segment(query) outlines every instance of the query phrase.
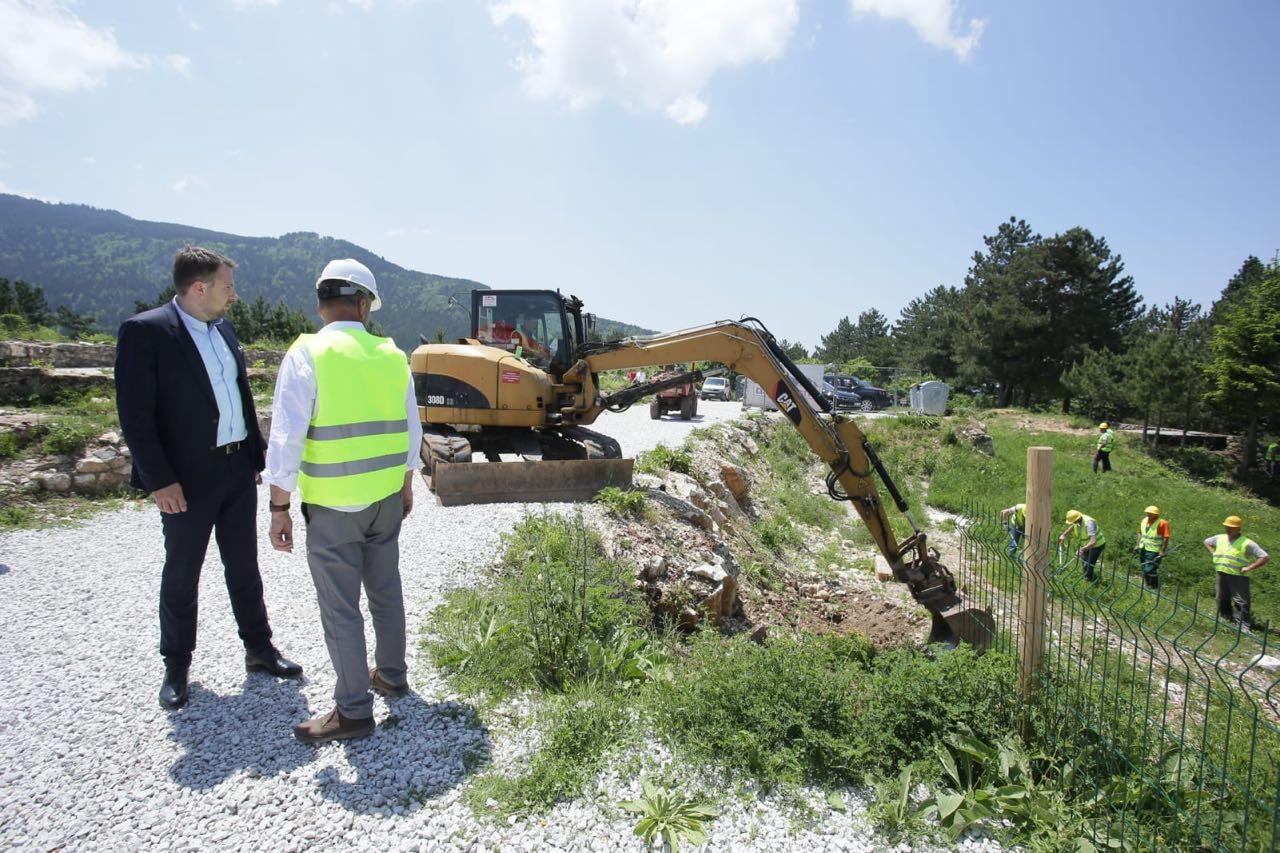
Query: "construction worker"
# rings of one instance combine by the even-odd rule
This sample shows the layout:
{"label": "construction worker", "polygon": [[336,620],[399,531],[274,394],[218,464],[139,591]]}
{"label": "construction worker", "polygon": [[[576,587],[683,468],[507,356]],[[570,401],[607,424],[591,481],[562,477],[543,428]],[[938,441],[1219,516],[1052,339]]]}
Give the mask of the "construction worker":
{"label": "construction worker", "polygon": [[1139,553],[1144,584],[1149,588],[1156,589],[1159,585],[1158,572],[1160,564],[1167,552],[1171,537],[1169,522],[1160,518],[1160,508],[1153,504],[1145,509],[1145,515],[1139,524],[1139,533],[1136,549]]}
{"label": "construction worker", "polygon": [[1277,462],[1280,461],[1280,444],[1273,440],[1268,445],[1264,454],[1264,469],[1268,477],[1274,478],[1276,474]]}
{"label": "construction worker", "polygon": [[1065,515],[1066,527],[1058,539],[1060,546],[1069,539],[1074,548],[1076,540],[1083,539],[1083,543],[1076,550],[1076,554],[1081,558],[1085,579],[1096,584],[1100,579],[1095,573],[1095,568],[1100,559],[1106,544],[1106,539],[1098,524],[1092,517],[1086,515],[1072,508]]}
{"label": "construction worker", "polygon": [[[367,316],[381,305],[377,284],[368,268],[352,258],[329,262],[316,282],[318,312],[324,324],[318,333],[301,335],[282,360],[277,381],[264,478],[270,485],[270,542],[276,550],[293,552],[293,532],[289,498],[295,484],[301,494],[308,562],[316,592],[324,636],[336,678],[333,710],[294,727],[295,738],[307,743],[367,736],[375,730],[372,689],[389,698],[408,692],[405,617],[399,566],[398,540],[402,522],[413,506],[412,476],[420,466],[421,427],[407,359],[392,341],[366,332]],[[373,669],[368,668],[364,622],[360,609],[361,587],[368,598],[376,643]]]}
{"label": "construction worker", "polygon": [[1093,472],[1097,474],[1100,464],[1103,472],[1109,472],[1111,468],[1109,457],[1114,447],[1115,437],[1108,422],[1101,422],[1099,426],[1100,433],[1096,443],[1095,454],[1093,460]]}
{"label": "construction worker", "polygon": [[1010,558],[1020,562],[1019,555],[1026,528],[1026,503],[1018,503],[1001,511],[1001,520],[1006,523],[1010,539],[1007,550]]}
{"label": "construction worker", "polygon": [[1241,533],[1242,521],[1239,516],[1231,515],[1223,521],[1225,533],[1208,537],[1203,543],[1212,556],[1215,572],[1215,590],[1219,615],[1224,619],[1232,619],[1244,629],[1252,629],[1250,582],[1250,573],[1269,563],[1269,555],[1261,547]]}

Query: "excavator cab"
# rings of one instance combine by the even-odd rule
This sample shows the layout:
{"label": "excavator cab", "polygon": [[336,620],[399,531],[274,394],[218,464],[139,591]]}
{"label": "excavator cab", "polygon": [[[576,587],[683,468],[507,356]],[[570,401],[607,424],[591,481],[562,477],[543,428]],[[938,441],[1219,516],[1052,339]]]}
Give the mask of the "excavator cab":
{"label": "excavator cab", "polygon": [[543,290],[472,290],[472,337],[483,344],[512,352],[535,367],[558,376],[576,361],[584,339],[582,301],[572,296],[566,298],[557,291]]}

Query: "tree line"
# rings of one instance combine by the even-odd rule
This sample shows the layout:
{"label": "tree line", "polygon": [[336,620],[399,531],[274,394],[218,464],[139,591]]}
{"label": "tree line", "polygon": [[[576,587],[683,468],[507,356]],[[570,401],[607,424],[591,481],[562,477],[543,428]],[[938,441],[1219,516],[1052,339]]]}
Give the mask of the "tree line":
{"label": "tree line", "polygon": [[[1245,433],[1244,468],[1254,459],[1258,433],[1280,409],[1280,263],[1248,257],[1209,309],[1181,297],[1164,306],[1145,306],[1122,262],[1105,239],[1080,226],[1045,238],[1022,219],[1011,218],[983,240],[960,287],[941,285],[910,301],[893,324],[875,307],[862,312],[855,321],[843,316],[813,351],[813,358],[826,363],[914,368],[963,389],[989,394],[996,406],[1061,404],[1062,411],[1102,419],[1134,418],[1156,426],[1202,426]],[[793,358],[810,355],[802,345],[781,341]]]}

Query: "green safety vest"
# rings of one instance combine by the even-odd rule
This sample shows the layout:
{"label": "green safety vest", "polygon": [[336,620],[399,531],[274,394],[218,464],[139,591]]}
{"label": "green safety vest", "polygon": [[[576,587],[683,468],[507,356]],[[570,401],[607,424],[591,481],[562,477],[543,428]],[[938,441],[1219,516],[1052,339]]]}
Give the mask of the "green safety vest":
{"label": "green safety vest", "polygon": [[1157,518],[1155,522],[1150,524],[1145,517],[1140,522],[1140,535],[1141,539],[1140,546],[1141,550],[1158,553],[1161,549],[1164,537],[1159,535],[1160,518]]}
{"label": "green safety vest", "polygon": [[344,329],[322,334],[302,334],[291,348],[304,347],[314,363],[318,405],[309,425],[297,481],[302,501],[325,506],[351,506],[375,503],[402,489],[407,466],[408,426],[405,399],[410,376],[406,358],[391,339],[374,336],[361,329]]}
{"label": "green safety vest", "polygon": [[1265,460],[1275,460],[1280,457],[1280,444],[1273,442],[1268,445],[1265,454]]}
{"label": "green safety vest", "polygon": [[1026,519],[1025,515],[1026,507],[1026,503],[1020,503],[1015,505],[1012,520],[1013,526],[1020,531],[1025,531],[1026,523]]}
{"label": "green safety vest", "polygon": [[[1087,515],[1082,515],[1081,520],[1074,525],[1072,530],[1068,537],[1070,539],[1080,537],[1087,541],[1088,537],[1085,534],[1086,525],[1090,522],[1097,522]],[[1105,537],[1100,526],[1098,524],[1095,547],[1100,547],[1106,544]]]}
{"label": "green safety vest", "polygon": [[1234,543],[1230,542],[1226,534],[1217,534],[1213,558],[1214,567],[1217,572],[1232,575],[1244,575],[1242,569],[1254,561],[1245,554],[1249,545],[1253,544],[1248,538],[1242,535],[1238,537]]}
{"label": "green safety vest", "polygon": [[1110,430],[1106,430],[1099,436],[1097,444],[1097,449],[1101,451],[1108,452],[1112,450],[1114,442],[1114,433]]}

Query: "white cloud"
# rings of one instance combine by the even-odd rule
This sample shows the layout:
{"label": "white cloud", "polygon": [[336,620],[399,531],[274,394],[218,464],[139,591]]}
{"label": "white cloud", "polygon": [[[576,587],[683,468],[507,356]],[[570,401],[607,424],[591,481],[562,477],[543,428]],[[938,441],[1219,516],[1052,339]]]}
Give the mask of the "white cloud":
{"label": "white cloud", "polygon": [[959,59],[964,60],[977,45],[986,23],[985,19],[968,19],[965,33],[965,22],[960,19],[958,0],[850,0],[852,10],[856,13],[873,14],[886,19],[903,21],[913,27],[922,40],[931,45],[952,51]]}
{"label": "white cloud", "polygon": [[[95,89],[103,85],[108,75],[116,71],[148,69],[154,65],[152,57],[127,51],[120,46],[111,28],[95,28],[82,21],[61,0],[0,0],[0,125],[33,118],[38,112],[36,96],[42,92],[71,93]],[[165,61],[173,70],[184,71],[185,65],[170,57]]]}
{"label": "white cloud", "polygon": [[97,161],[95,156],[87,155],[82,158],[82,162],[88,165],[95,165]]}
{"label": "white cloud", "polygon": [[490,4],[491,19],[499,26],[518,18],[528,27],[528,43],[515,60],[515,67],[523,73],[525,90],[535,97],[558,99],[575,111],[608,100],[645,112],[662,112],[680,124],[697,124],[709,110],[702,93],[712,76],[721,69],[777,59],[784,53],[798,18],[797,0],[597,0],[588,4],[573,0],[502,0]]}
{"label": "white cloud", "polygon": [[180,194],[185,193],[188,189],[201,183],[199,177],[188,175],[183,175],[168,186],[174,192]]}
{"label": "white cloud", "polygon": [[175,72],[184,76],[189,76],[189,70],[191,61],[188,56],[181,54],[168,54],[165,58],[165,62],[168,67]]}

